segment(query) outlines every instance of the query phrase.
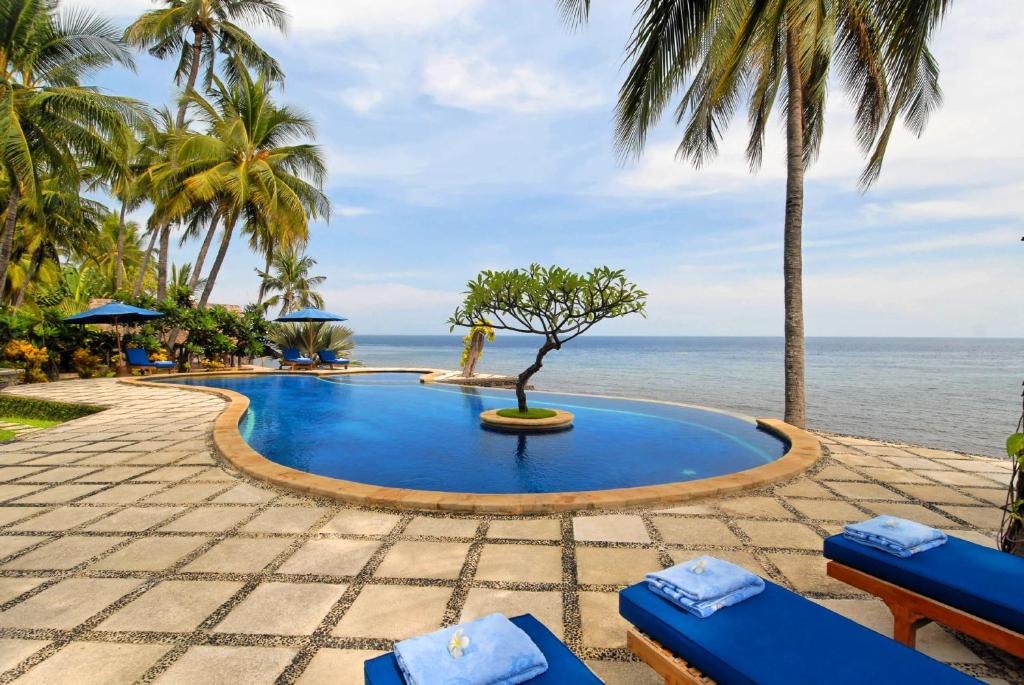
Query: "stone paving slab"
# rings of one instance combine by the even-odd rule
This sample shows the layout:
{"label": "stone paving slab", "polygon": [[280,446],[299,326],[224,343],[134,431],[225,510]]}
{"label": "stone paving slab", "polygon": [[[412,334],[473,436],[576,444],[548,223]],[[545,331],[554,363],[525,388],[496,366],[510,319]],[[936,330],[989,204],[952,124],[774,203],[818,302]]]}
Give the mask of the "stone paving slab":
{"label": "stone paving slab", "polygon": [[[616,592],[651,571],[707,552],[738,563],[882,633],[890,628],[883,603],[825,576],[820,542],[846,522],[884,512],[913,517],[964,538],[994,546],[1001,500],[1010,473],[1009,462],[845,436],[821,435],[827,455],[805,476],[740,495],[651,509],[525,517],[381,511],[313,499],[251,481],[224,465],[211,448],[211,425],[224,406],[221,398],[170,388],[130,386],[105,379],[17,387],[7,391],[27,396],[108,406],[107,410],[0,445],[0,683],[360,683],[362,661],[392,648],[395,641],[494,611],[536,614],[609,684],[652,684],[661,682],[625,650],[625,625],[617,613]],[[1003,654],[935,625],[921,631],[920,650],[991,682],[1024,682],[1024,666]]]}

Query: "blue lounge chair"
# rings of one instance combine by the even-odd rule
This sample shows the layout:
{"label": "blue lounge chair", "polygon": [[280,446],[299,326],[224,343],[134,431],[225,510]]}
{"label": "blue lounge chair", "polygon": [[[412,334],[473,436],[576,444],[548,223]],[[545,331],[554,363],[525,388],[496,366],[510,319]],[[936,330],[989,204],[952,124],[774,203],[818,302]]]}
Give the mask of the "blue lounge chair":
{"label": "blue lounge chair", "polygon": [[932,620],[1005,650],[1019,657],[1024,656],[1024,559],[951,536],[944,545],[902,559],[836,535],[824,540],[824,554],[829,559],[827,575],[880,597],[892,611],[894,619],[894,639],[914,647],[916,629]]}
{"label": "blue lounge chair", "polygon": [[162,369],[166,369],[169,374],[177,367],[176,363],[172,361],[158,361],[154,362],[150,360],[145,349],[139,348],[127,348],[125,351],[129,368],[140,368],[147,372]]}
{"label": "blue lounge chair", "polygon": [[314,360],[310,358],[302,356],[298,348],[282,348],[282,356],[279,362],[279,370],[285,367],[296,368],[312,368],[315,364]]}
{"label": "blue lounge chair", "polygon": [[[549,666],[546,672],[528,681],[529,685],[601,685],[602,681],[593,674],[582,661],[578,658],[540,622],[530,614],[509,619],[529,636],[545,656]],[[366,685],[405,685],[405,681],[398,666],[394,653],[393,652],[368,660],[364,664],[364,677]]]}
{"label": "blue lounge chair", "polygon": [[635,627],[627,630],[627,646],[668,682],[702,684],[712,681],[721,685],[867,685],[926,683],[930,685],[977,685],[977,680],[833,612],[778,585],[765,580],[764,592],[702,619],[696,617],[650,591],[645,582],[634,585],[619,593],[620,614]]}
{"label": "blue lounge chair", "polygon": [[347,369],[350,362],[350,360],[346,358],[339,358],[333,350],[320,350],[317,353],[321,366],[326,365],[333,369],[335,365],[340,365]]}

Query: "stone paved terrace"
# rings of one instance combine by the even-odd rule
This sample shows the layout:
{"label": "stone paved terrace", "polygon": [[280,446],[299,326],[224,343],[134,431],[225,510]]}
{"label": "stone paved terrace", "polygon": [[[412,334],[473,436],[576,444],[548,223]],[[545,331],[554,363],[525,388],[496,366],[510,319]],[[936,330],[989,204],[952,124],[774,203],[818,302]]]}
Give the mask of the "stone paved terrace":
{"label": "stone paved terrace", "polygon": [[[291,494],[250,482],[223,465],[210,446],[211,423],[224,405],[218,397],[169,388],[125,386],[108,379],[11,388],[16,394],[107,405],[109,409],[0,447],[0,683],[300,683],[361,683],[361,663],[403,638],[493,611],[536,614],[608,683],[651,684],[659,681],[624,649],[625,624],[617,616],[616,591],[649,571],[707,551],[741,564],[879,631],[889,630],[885,605],[825,577],[821,541],[845,522],[883,513],[907,517],[992,546],[1009,471],[1008,463],[930,449],[823,435],[828,455],[805,476],[740,496],[695,502],[669,508],[540,517],[452,516],[361,509]],[[932,625],[919,633],[919,649],[993,683],[1024,682],[1024,668],[1009,657]]]}

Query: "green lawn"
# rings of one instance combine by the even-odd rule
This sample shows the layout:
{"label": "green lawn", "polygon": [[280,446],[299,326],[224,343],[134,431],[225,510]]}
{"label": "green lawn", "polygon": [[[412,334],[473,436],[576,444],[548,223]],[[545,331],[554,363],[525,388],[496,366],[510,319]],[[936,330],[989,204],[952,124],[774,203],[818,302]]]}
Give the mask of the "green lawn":
{"label": "green lawn", "polygon": [[526,413],[522,413],[517,409],[511,408],[497,410],[497,415],[504,418],[531,419],[541,419],[550,418],[556,416],[556,412],[549,409],[539,408],[529,408]]}
{"label": "green lawn", "polygon": [[0,416],[0,423],[15,423],[40,428],[46,428],[58,425],[63,422],[55,420],[42,419],[19,416]]}
{"label": "green lawn", "polygon": [[0,429],[0,442],[4,442],[10,440],[14,438],[16,434],[12,431],[3,429]]}

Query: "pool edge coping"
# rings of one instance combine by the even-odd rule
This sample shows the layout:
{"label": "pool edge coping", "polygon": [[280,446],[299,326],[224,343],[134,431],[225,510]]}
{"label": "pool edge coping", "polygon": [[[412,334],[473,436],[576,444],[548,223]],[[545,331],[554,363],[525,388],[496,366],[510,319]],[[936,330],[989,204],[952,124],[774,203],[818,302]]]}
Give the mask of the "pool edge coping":
{"label": "pool edge coping", "polygon": [[[355,505],[411,510],[434,510],[470,513],[542,514],[653,505],[669,505],[700,498],[730,494],[796,477],[817,462],[822,455],[821,442],[810,433],[777,419],[755,418],[758,426],[788,443],[789,449],[775,461],[738,472],[702,479],[636,487],[572,492],[503,494],[448,492],[378,486],[308,473],[273,462],[251,447],[240,434],[239,423],[249,406],[249,399],[241,393],[223,388],[162,382],[158,386],[218,395],[228,402],[214,421],[213,442],[219,454],[236,469],[258,480],[300,493],[333,499]],[[266,372],[224,372],[195,374],[172,374],[181,377],[231,377],[262,375]],[[433,369],[396,369],[383,372],[422,373],[421,381],[429,383],[438,371]],[[141,378],[119,379],[122,384],[150,387],[154,385]],[[308,372],[272,372],[276,375],[312,375]]]}

